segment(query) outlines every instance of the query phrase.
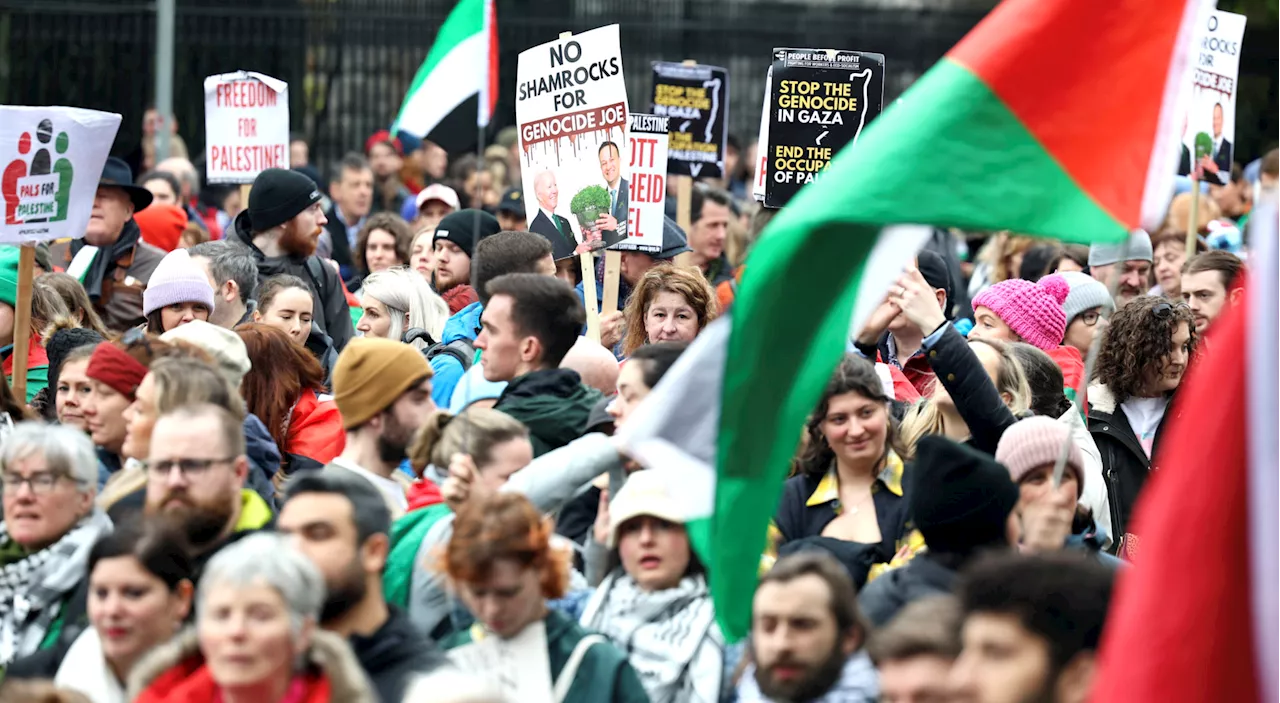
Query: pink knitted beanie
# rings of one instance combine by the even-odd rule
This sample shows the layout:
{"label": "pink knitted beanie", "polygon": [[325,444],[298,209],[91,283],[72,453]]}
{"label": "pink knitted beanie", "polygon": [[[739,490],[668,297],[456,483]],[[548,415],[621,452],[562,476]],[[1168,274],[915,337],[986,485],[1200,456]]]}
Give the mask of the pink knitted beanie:
{"label": "pink knitted beanie", "polygon": [[973,308],[987,307],[1026,342],[1047,352],[1055,349],[1062,343],[1067,325],[1063,304],[1070,292],[1070,285],[1062,276],[1054,274],[1043,278],[1036,283],[1021,279],[1011,279],[993,285],[973,299]]}
{"label": "pink knitted beanie", "polygon": [[1030,471],[1041,466],[1055,464],[1065,442],[1069,445],[1066,470],[1076,477],[1078,496],[1082,495],[1084,484],[1083,465],[1083,454],[1079,446],[1070,437],[1070,429],[1063,423],[1055,419],[1043,416],[1035,416],[1014,423],[1001,436],[995,456],[996,460],[1007,468],[1013,481],[1018,484]]}

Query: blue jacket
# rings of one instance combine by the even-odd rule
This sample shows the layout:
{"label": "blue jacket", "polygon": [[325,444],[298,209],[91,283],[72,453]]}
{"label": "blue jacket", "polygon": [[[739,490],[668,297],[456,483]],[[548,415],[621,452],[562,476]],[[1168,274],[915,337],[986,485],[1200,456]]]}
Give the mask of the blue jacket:
{"label": "blue jacket", "polygon": [[251,466],[244,486],[254,491],[265,500],[272,509],[276,510],[275,495],[275,486],[270,480],[281,466],[282,455],[262,420],[252,413],[247,413],[242,426],[246,444],[246,455]]}
{"label": "blue jacket", "polygon": [[[443,408],[449,407],[454,390],[464,372],[462,364],[456,359],[446,354],[441,354],[430,360],[430,365],[433,371],[432,386],[432,398],[436,405]],[[482,303],[476,302],[458,311],[446,321],[441,342],[445,344],[462,339],[474,341],[478,334],[483,307]]]}

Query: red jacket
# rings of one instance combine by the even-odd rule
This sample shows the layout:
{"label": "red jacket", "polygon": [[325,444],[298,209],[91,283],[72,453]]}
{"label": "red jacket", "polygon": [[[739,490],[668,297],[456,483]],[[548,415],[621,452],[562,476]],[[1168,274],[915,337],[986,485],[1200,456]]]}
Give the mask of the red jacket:
{"label": "red jacket", "polygon": [[1064,378],[1064,391],[1067,395],[1082,411],[1086,411],[1088,406],[1086,397],[1075,398],[1075,389],[1079,387],[1084,376],[1084,363],[1079,350],[1072,346],[1060,345],[1056,349],[1046,352],[1062,370]]}
{"label": "red jacket", "polygon": [[313,389],[304,392],[293,408],[287,435],[287,445],[284,449],[287,453],[308,457],[322,464],[327,464],[343,452],[345,445],[345,434],[341,416],[333,400],[320,401]]}

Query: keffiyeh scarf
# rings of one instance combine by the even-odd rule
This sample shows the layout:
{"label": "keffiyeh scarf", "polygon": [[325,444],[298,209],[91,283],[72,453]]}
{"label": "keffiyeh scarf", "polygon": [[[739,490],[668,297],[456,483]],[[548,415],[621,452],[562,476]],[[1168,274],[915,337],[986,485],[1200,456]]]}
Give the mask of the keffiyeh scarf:
{"label": "keffiyeh scarf", "polygon": [[89,552],[99,537],[111,529],[111,521],[103,511],[95,510],[53,544],[35,553],[19,556],[22,548],[10,539],[6,522],[0,522],[0,555],[13,555],[0,565],[0,666],[7,666],[16,659],[36,651],[61,609],[61,602],[85,577]]}
{"label": "keffiyeh scarf", "polygon": [[684,577],[675,587],[658,591],[645,591],[621,569],[615,569],[598,588],[581,619],[582,625],[607,637],[626,654],[653,703],[698,702],[714,703],[718,698],[723,669],[723,649],[707,584],[703,576]]}

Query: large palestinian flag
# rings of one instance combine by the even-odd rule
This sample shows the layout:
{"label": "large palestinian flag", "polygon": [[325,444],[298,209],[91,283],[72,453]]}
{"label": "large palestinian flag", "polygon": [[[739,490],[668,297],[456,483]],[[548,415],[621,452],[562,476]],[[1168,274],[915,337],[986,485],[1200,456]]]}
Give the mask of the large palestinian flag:
{"label": "large palestinian flag", "polygon": [[[930,226],[1013,231],[1075,242],[1122,241],[1133,228],[1158,225],[1171,194],[1179,147],[1177,135],[1197,7],[1192,0],[1006,0],[834,159],[826,174],[800,192],[770,225],[751,254],[729,321],[720,321],[692,346],[622,431],[633,452],[652,467],[677,471],[695,521],[690,535],[712,573],[713,593],[722,629],[731,640],[746,634],[759,556],[802,425],[845,350],[850,327],[859,327],[928,235]],[[916,222],[927,227],[886,227]]]}

